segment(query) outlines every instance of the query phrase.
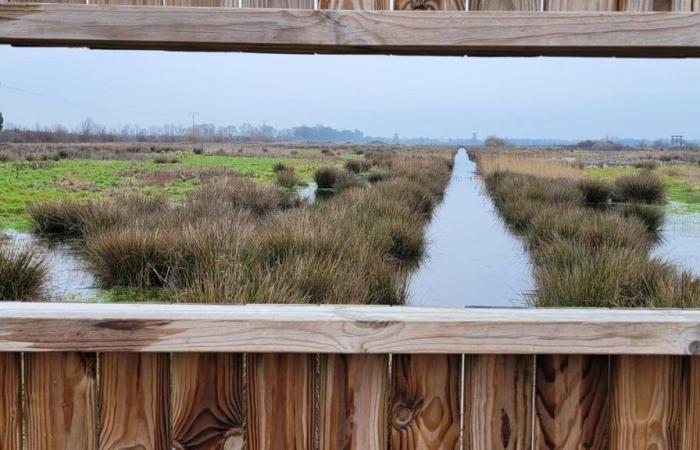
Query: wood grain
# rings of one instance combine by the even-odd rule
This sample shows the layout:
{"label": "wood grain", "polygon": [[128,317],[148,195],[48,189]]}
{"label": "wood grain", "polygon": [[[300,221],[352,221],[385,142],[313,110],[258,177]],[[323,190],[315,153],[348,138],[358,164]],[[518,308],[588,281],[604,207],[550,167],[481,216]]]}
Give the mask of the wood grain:
{"label": "wood grain", "polygon": [[319,8],[322,9],[351,10],[389,10],[389,0],[319,0]]}
{"label": "wood grain", "polygon": [[532,439],[532,413],[534,357],[525,355],[467,355],[465,360],[464,411],[464,450],[530,450]]}
{"label": "wood grain", "polygon": [[99,446],[100,450],[121,450],[125,449],[164,450],[169,449],[168,422],[169,358],[167,354],[151,353],[106,353],[100,355],[100,419]]}
{"label": "wood grain", "polygon": [[237,7],[238,1],[236,0],[164,0],[164,6],[192,7],[214,7],[233,8]]}
{"label": "wood grain", "polygon": [[320,447],[325,450],[386,450],[388,439],[388,404],[389,398],[388,357],[384,355],[339,355],[322,355],[320,362],[320,417],[319,421]]}
{"label": "wood grain", "polygon": [[97,415],[96,392],[96,355],[80,353],[37,353],[25,355],[26,374],[26,439],[28,448],[34,450],[67,450],[84,449],[88,450],[97,448],[96,421]]}
{"label": "wood grain", "polygon": [[463,353],[530,354],[656,354],[680,355],[700,353],[700,310],[517,309],[465,309],[405,307],[248,305],[244,306],[115,304],[0,304],[0,351],[75,351],[246,352],[459,354]]}
{"label": "wood grain", "polygon": [[686,384],[687,388],[683,426],[683,440],[682,449],[700,449],[700,357],[697,356],[693,357],[688,357],[685,363],[684,369],[686,373]]}
{"label": "wood grain", "polygon": [[243,428],[245,420],[245,404],[243,366],[243,355],[222,353],[180,353],[172,355],[171,371],[172,379],[172,400],[171,404],[172,432],[172,450],[227,450],[242,449],[244,445]]}
{"label": "wood grain", "polygon": [[99,5],[121,5],[144,6],[163,6],[163,0],[90,0],[90,4]]}
{"label": "wood grain", "polygon": [[683,358],[674,356],[614,356],[612,360],[610,415],[611,413],[610,450],[648,449],[671,450],[680,450],[681,417],[684,405],[682,375]]}
{"label": "wood grain", "polygon": [[461,355],[394,355],[393,360],[392,382],[393,389],[391,413],[391,450],[402,450],[424,449],[429,450],[456,450],[459,444],[460,430],[460,385]]}
{"label": "wood grain", "polygon": [[620,8],[622,11],[637,12],[662,11],[690,12],[692,7],[692,0],[620,0]]}
{"label": "wood grain", "polygon": [[249,354],[248,379],[247,440],[248,450],[310,450],[314,448],[314,427],[315,367],[315,356],[308,354]]}
{"label": "wood grain", "polygon": [[700,57],[700,14],[659,13],[655,14],[520,12],[486,12],[469,15],[459,11],[392,11],[290,10],[238,8],[147,8],[132,6],[96,6],[0,4],[0,44],[31,46],[86,46],[91,48],[302,53],[437,55],[528,56],[538,55],[569,56]]}
{"label": "wood grain", "polygon": [[244,8],[275,8],[298,9],[314,9],[314,4],[313,0],[242,0],[241,7]]}
{"label": "wood grain", "polygon": [[609,12],[618,11],[618,0],[544,0],[544,11],[605,11]]}
{"label": "wood grain", "polygon": [[466,9],[466,5],[465,0],[394,0],[394,10],[412,10],[435,11],[447,11],[451,10],[456,11],[462,11]]}
{"label": "wood grain", "polygon": [[18,353],[0,353],[0,449],[5,450],[20,450],[21,428],[21,355]]}
{"label": "wood grain", "polygon": [[608,450],[608,392],[609,356],[563,355],[538,355],[537,360],[536,395],[536,448],[540,450]]}
{"label": "wood grain", "polygon": [[540,11],[540,0],[469,0],[469,11]]}
{"label": "wood grain", "polygon": [[693,0],[692,9],[693,12],[700,12],[700,0]]}

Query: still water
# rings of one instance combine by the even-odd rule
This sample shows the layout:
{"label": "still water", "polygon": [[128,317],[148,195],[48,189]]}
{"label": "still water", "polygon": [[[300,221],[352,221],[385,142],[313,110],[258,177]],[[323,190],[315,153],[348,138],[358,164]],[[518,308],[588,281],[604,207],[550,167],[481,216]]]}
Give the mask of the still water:
{"label": "still water", "polygon": [[531,266],[522,241],[511,234],[499,218],[476,173],[476,165],[468,159],[465,149],[460,149],[456,156],[454,170],[443,201],[436,210],[427,231],[427,237],[429,241],[427,258],[409,280],[408,292],[410,304],[420,306],[464,307],[469,306],[503,307],[508,306],[525,306],[525,294],[531,290],[532,282]]}
{"label": "still water", "polygon": [[661,234],[662,239],[659,245],[654,249],[654,255],[675,263],[681,270],[685,270],[690,272],[697,276],[700,276],[700,213],[686,213],[682,214],[670,212],[666,216],[666,221]]}

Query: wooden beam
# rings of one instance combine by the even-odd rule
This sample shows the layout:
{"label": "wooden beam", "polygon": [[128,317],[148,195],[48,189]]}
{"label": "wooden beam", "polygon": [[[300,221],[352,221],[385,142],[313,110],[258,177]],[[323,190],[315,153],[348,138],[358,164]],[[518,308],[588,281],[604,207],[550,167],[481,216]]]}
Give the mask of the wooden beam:
{"label": "wooden beam", "polygon": [[447,55],[512,55],[679,57],[700,56],[700,15],[671,13],[534,12],[392,11],[358,11],[225,8],[148,8],[133,6],[111,6],[7,3],[0,5],[0,43],[28,46],[81,46],[112,49],[152,49],[206,51],[239,51],[258,52]]}
{"label": "wooden beam", "polygon": [[99,304],[20,303],[0,302],[0,351],[232,352],[363,353],[391,353],[604,354],[700,354],[700,310],[522,309],[463,309],[377,306],[257,305]]}

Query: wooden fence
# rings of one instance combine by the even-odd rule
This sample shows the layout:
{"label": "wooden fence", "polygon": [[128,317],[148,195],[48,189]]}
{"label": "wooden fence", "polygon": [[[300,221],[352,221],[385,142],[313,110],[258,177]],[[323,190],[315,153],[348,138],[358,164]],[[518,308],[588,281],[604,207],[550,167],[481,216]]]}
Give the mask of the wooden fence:
{"label": "wooden fence", "polygon": [[0,446],[1,450],[32,449],[178,449],[359,449],[467,449],[471,450],[532,449],[697,450],[700,444],[700,311],[539,309],[442,309],[399,307],[313,306],[95,305],[0,303]]}
{"label": "wooden fence", "polygon": [[51,2],[24,2],[0,0],[0,43],[27,46],[84,46],[93,48],[318,53],[367,53],[433,55],[511,55],[685,57],[700,57],[700,0],[276,0],[55,0]]}

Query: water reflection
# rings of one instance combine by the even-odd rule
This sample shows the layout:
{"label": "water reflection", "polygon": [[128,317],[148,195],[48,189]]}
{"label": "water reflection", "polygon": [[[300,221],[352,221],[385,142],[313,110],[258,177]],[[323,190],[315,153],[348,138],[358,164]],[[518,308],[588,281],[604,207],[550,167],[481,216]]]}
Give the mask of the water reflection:
{"label": "water reflection", "polygon": [[95,288],[96,281],[92,274],[86,270],[84,262],[69,242],[60,242],[36,237],[28,233],[23,233],[11,230],[5,230],[4,234],[8,237],[12,245],[24,246],[31,245],[46,259],[48,272],[46,283],[46,294],[49,300],[90,302],[98,302],[105,292]]}
{"label": "water reflection", "polygon": [[[670,261],[676,264],[682,270],[686,270],[691,272],[697,276],[700,276],[700,214],[696,213],[681,214],[673,213],[668,213],[664,227],[662,231],[662,240],[658,246],[654,249],[654,255]],[[673,210],[673,204],[670,209]]]}
{"label": "water reflection", "polygon": [[409,303],[413,305],[454,307],[477,306],[524,306],[524,294],[531,289],[532,284],[530,263],[521,241],[510,233],[498,217],[490,200],[482,190],[481,180],[476,174],[475,164],[469,160],[464,149],[460,149],[455,159],[455,167],[443,203],[437,208],[427,231],[429,241],[428,256],[408,283]]}

